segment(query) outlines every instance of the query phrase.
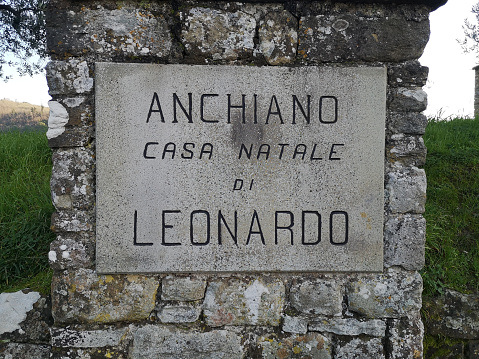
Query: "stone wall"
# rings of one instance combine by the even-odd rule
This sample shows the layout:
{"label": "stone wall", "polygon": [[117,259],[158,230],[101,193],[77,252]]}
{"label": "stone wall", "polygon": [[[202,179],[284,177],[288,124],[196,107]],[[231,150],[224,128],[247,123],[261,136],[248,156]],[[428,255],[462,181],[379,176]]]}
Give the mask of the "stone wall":
{"label": "stone wall", "polygon": [[[422,89],[426,82],[428,70],[417,62],[429,38],[428,14],[442,1],[426,1],[391,5],[388,1],[343,3],[302,1],[278,3],[262,2],[258,3],[177,1],[169,2],[50,0],[48,14],[48,46],[52,59],[46,69],[51,98],[48,137],[53,153],[52,197],[56,210],[51,222],[57,238],[51,245],[49,260],[55,272],[52,285],[52,310],[54,322],[50,332],[51,358],[386,358],[422,358],[423,325],[420,318],[422,280],[418,272],[424,265],[426,177],[423,168],[427,151],[422,140],[427,120],[421,113],[427,106],[426,94]],[[95,64],[99,61],[175,64],[198,64],[270,66],[386,66],[388,70],[386,135],[384,221],[384,269],[382,273],[254,274],[218,274],[98,275],[95,271]]]}

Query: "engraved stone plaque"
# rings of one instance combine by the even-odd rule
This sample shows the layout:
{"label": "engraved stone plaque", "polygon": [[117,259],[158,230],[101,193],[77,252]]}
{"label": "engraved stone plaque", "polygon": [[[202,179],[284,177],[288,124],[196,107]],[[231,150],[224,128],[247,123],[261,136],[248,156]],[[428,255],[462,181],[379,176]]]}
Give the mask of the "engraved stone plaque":
{"label": "engraved stone plaque", "polygon": [[269,67],[163,65],[96,63],[96,74],[97,238],[97,270],[101,273],[209,272],[292,272],[383,271],[384,137],[386,98],[386,69],[375,67],[303,67],[297,68]]}

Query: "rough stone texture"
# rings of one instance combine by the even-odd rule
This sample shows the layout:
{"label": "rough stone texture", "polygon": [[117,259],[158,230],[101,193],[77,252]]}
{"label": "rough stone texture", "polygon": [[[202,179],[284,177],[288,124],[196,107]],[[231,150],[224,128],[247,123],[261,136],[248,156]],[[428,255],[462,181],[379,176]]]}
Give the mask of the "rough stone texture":
{"label": "rough stone texture", "polygon": [[403,134],[395,134],[389,138],[387,146],[387,157],[390,162],[395,163],[400,163],[406,166],[423,166],[426,161],[426,155],[427,151],[422,137],[405,135]]}
{"label": "rough stone texture", "polygon": [[420,112],[424,111],[427,107],[427,93],[420,88],[398,88],[391,91],[391,95],[389,97],[389,109],[392,111],[403,111]]}
{"label": "rough stone texture", "polygon": [[68,95],[89,94],[93,89],[94,81],[90,74],[90,69],[87,62],[80,59],[73,58],[68,61],[50,61],[46,67],[46,75],[49,88],[49,93],[51,96],[60,95]]}
{"label": "rough stone texture", "polygon": [[251,56],[253,52],[256,22],[254,17],[241,11],[229,12],[220,10],[196,7],[191,9],[187,12],[181,14],[184,20],[184,24],[181,35],[182,42],[185,47],[186,55],[190,60],[203,61],[206,63],[213,61],[234,61],[246,56]]}
{"label": "rough stone texture", "polygon": [[279,338],[273,335],[258,338],[258,343],[262,350],[262,358],[267,359],[277,359],[304,358],[327,359],[332,359],[330,339],[318,333],[311,333],[304,335],[295,335],[283,338]]}
{"label": "rough stone texture", "polygon": [[188,304],[179,304],[175,305],[166,305],[162,307],[159,311],[158,316],[159,320],[163,323],[190,323],[195,322],[198,320],[201,313],[201,307],[199,306]]}
{"label": "rough stone texture", "polygon": [[20,324],[25,320],[29,311],[33,309],[34,304],[42,297],[38,292],[31,292],[25,293],[21,291],[13,293],[0,293],[0,317],[3,319],[0,323],[0,334],[21,330]]}
{"label": "rough stone texture", "polygon": [[372,320],[362,321],[352,318],[341,319],[337,318],[331,318],[325,319],[312,321],[308,326],[309,331],[326,332],[344,336],[357,336],[363,334],[378,337],[384,337],[386,333],[386,323],[382,320]]}
{"label": "rough stone texture", "polygon": [[91,234],[87,233],[65,233],[57,236],[57,239],[50,244],[50,251],[48,254],[49,262],[52,269],[61,270],[79,268],[88,268],[93,266],[94,262],[94,244],[90,238]]}
{"label": "rough stone texture", "polygon": [[339,280],[325,277],[327,278],[311,281],[307,280],[292,286],[290,292],[290,298],[292,306],[302,313],[309,314],[315,314],[335,316],[340,316],[342,312],[343,291],[342,286],[343,283]]}
{"label": "rough stone texture", "polygon": [[27,344],[19,343],[0,343],[0,359],[16,359],[25,358],[46,359],[50,358],[50,346],[46,345]]}
{"label": "rough stone texture", "polygon": [[389,207],[392,213],[424,213],[425,207],[427,185],[425,171],[413,166],[409,168],[399,168],[388,173],[386,188],[389,200]]}
{"label": "rough stone texture", "polygon": [[123,340],[128,337],[129,332],[129,328],[108,328],[100,330],[74,330],[66,328],[57,328],[53,327],[51,331],[52,340],[51,341],[52,346],[59,348],[91,348],[114,347],[119,346]]}
{"label": "rough stone texture", "polygon": [[[89,232],[93,231],[94,227],[94,212],[90,211],[84,211],[64,210],[60,212],[56,212],[52,215],[51,226],[52,231],[59,233],[62,232]],[[69,201],[66,198],[65,201]]]}
{"label": "rough stone texture", "polygon": [[479,335],[479,295],[475,294],[466,295],[450,290],[446,290],[443,296],[434,299],[426,301],[425,305],[426,319],[426,324],[429,334],[436,335],[440,334],[448,337],[464,339],[476,339]]}
{"label": "rough stone texture", "polygon": [[388,219],[385,225],[385,234],[384,263],[385,267],[400,266],[407,270],[418,270],[422,269],[425,263],[425,242],[426,220],[421,216],[408,214]]}
{"label": "rough stone texture", "polygon": [[205,296],[204,307],[204,312],[206,323],[210,326],[215,327],[225,325],[262,325],[279,326],[285,299],[285,288],[283,283],[279,280],[264,278],[248,280],[247,279],[231,278],[230,279],[216,280],[209,283]]}
{"label": "rough stone texture", "polygon": [[341,338],[335,346],[335,355],[334,359],[363,359],[368,358],[381,359],[385,359],[385,355],[383,346],[381,342],[381,338],[359,338],[347,339]]}
{"label": "rough stone texture", "polygon": [[422,302],[421,296],[422,292],[422,279],[418,272],[407,272],[392,268],[383,274],[368,276],[358,276],[357,281],[353,281],[349,286],[347,294],[348,300],[348,309],[352,312],[358,313],[369,318],[398,318],[415,314],[420,310]]}
{"label": "rough stone texture", "polygon": [[305,334],[308,330],[308,322],[307,318],[298,317],[294,317],[287,315],[284,316],[284,317],[282,329],[284,332],[290,333],[301,334]]}
{"label": "rough stone texture", "polygon": [[53,277],[52,285],[53,316],[56,324],[61,323],[83,322],[90,323],[109,323],[121,321],[134,321],[147,319],[155,307],[156,292],[159,286],[158,280],[154,277],[149,277],[138,275],[104,275],[98,276],[93,270],[80,269],[74,272],[66,271]]}
{"label": "rough stone texture", "polygon": [[294,62],[296,57],[298,38],[297,30],[298,26],[298,22],[292,14],[285,10],[281,12],[272,12],[267,14],[261,21],[259,25],[259,48],[269,65],[285,65]]}
{"label": "rough stone texture", "polygon": [[180,277],[168,276],[162,279],[162,286],[161,299],[167,301],[194,301],[203,299],[205,294],[206,284],[206,280],[198,278],[192,277]]}
{"label": "rough stone texture", "polygon": [[391,87],[400,87],[407,86],[418,87],[422,87],[426,85],[429,69],[426,67],[421,65],[416,59],[415,61],[409,61],[404,63],[396,64],[392,64],[388,66],[388,82]]}
{"label": "rough stone texture", "polygon": [[346,7],[345,5],[335,5],[330,9],[318,15],[306,15],[301,18],[299,26],[299,43],[298,52],[307,62],[338,62],[359,60],[364,61],[401,61],[417,59],[421,56],[429,36],[429,25],[426,8],[417,7],[412,18],[400,16],[398,12],[392,12],[381,6],[371,6],[363,5]]}
{"label": "rough stone texture", "polygon": [[418,359],[422,358],[423,346],[424,327],[420,316],[417,315],[409,318],[395,319],[389,321],[389,333],[387,346],[389,349],[389,359],[398,359],[407,358]]}
{"label": "rough stone texture", "polygon": [[399,134],[424,135],[427,124],[427,117],[422,114],[414,112],[390,112],[387,123],[390,131],[394,134]]}
{"label": "rough stone texture", "polygon": [[208,359],[239,359],[243,358],[243,350],[240,337],[234,333],[223,330],[215,330],[203,333],[192,330],[191,331],[181,330],[163,326],[145,325],[146,326],[136,328],[133,332],[133,343],[130,349],[130,354],[131,358],[140,359],[172,359],[185,358]]}

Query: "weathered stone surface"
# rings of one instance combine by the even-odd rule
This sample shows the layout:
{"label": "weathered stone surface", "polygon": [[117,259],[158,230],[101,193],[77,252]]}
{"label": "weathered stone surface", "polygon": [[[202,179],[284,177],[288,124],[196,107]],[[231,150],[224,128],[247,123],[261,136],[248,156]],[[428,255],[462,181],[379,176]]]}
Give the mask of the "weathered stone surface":
{"label": "weathered stone surface", "polygon": [[429,70],[427,67],[423,66],[417,61],[408,61],[408,62],[397,64],[393,64],[388,66],[388,84],[393,87],[413,86],[418,87],[422,87],[426,85]]}
{"label": "weathered stone surface", "polygon": [[181,40],[185,48],[187,58],[202,60],[207,63],[211,61],[234,61],[246,56],[251,56],[253,52],[256,22],[254,17],[241,11],[229,12],[213,9],[196,7],[189,10],[181,15],[184,21],[181,36]]}
{"label": "weathered stone surface", "polygon": [[469,341],[467,345],[467,349],[469,354],[469,358],[467,359],[479,359],[479,342],[477,341]]}
{"label": "weathered stone surface", "polygon": [[50,61],[46,67],[46,75],[49,88],[49,93],[53,98],[57,95],[69,95],[86,94],[92,91],[94,82],[92,77],[90,77],[90,70],[87,62],[80,59],[73,58],[68,61]]}
{"label": "weathered stone surface", "polygon": [[79,268],[88,268],[93,266],[94,260],[94,234],[82,232],[80,233],[66,233],[58,235],[56,240],[50,244],[50,251],[48,254],[49,262],[52,269],[61,270]]}
{"label": "weathered stone surface", "polygon": [[163,323],[190,323],[194,322],[198,320],[201,313],[201,307],[197,305],[188,304],[184,303],[185,304],[181,304],[171,305],[167,304],[160,308],[158,315],[159,320]]}
{"label": "weathered stone surface", "polygon": [[180,277],[168,276],[162,279],[162,286],[161,299],[167,301],[194,301],[203,299],[205,294],[206,284],[206,280],[189,276],[190,277]]}
{"label": "weathered stone surface", "polygon": [[389,202],[389,207],[392,213],[424,213],[426,197],[426,191],[427,185],[425,171],[413,166],[409,168],[399,168],[396,170],[389,172],[386,187],[386,191]]}
{"label": "weathered stone surface", "polygon": [[[94,228],[94,213],[90,211],[83,211],[65,210],[61,210],[63,211],[53,213],[51,223],[51,230],[58,233],[63,232],[84,232],[82,231],[91,232]],[[68,203],[68,198],[60,198],[61,203]]]}
{"label": "weathered stone surface", "polygon": [[[94,178],[94,170],[95,156],[94,151],[90,148],[78,147],[80,148],[59,149],[55,150],[52,157],[53,165],[51,181],[52,201],[57,210],[62,211],[67,211],[75,209],[86,210],[93,208],[95,201]],[[79,231],[92,229],[87,223],[73,223],[67,225],[72,227],[68,231]],[[60,228],[65,227],[67,223],[62,224],[58,223]],[[74,217],[70,220],[74,221]]]}
{"label": "weathered stone surface", "polygon": [[397,134],[401,133],[415,135],[424,135],[427,124],[427,117],[422,114],[414,112],[390,112],[388,118],[387,125],[388,123],[388,128],[393,134]]}
{"label": "weathered stone surface", "polygon": [[428,334],[437,335],[443,335],[448,337],[464,339],[476,339],[479,335],[479,295],[475,294],[466,295],[452,290],[446,290],[443,296],[425,301],[425,310],[427,314],[425,323],[427,328]]}
{"label": "weathered stone surface", "polygon": [[133,359],[129,356],[126,348],[107,347],[87,348],[74,348],[70,347],[60,348],[53,347],[51,351],[50,359],[102,359],[106,358],[123,359]]}
{"label": "weathered stone surface", "polygon": [[312,321],[308,326],[309,331],[324,332],[334,333],[335,334],[345,336],[358,336],[362,334],[378,337],[384,337],[386,334],[386,323],[382,320],[372,320],[362,321],[352,318],[322,318],[324,319]]}
{"label": "weathered stone surface", "polygon": [[298,21],[292,14],[285,10],[281,12],[270,12],[262,19],[259,25],[259,48],[269,65],[283,65],[295,62],[297,49],[298,37],[297,31],[298,25]]}
{"label": "weathered stone surface", "polygon": [[405,166],[425,166],[427,150],[422,137],[399,134],[394,134],[389,139],[386,148],[388,161],[396,164],[400,163]]}
{"label": "weathered stone surface", "polygon": [[264,278],[245,280],[234,278],[211,281],[207,289],[204,302],[204,314],[208,325],[214,327],[225,325],[264,325],[279,326],[285,299],[285,288],[282,281],[274,279]]}
{"label": "weathered stone surface", "polygon": [[310,333],[305,335],[295,335],[288,337],[282,338],[272,335],[258,338],[258,343],[262,350],[262,358],[267,359],[275,359],[279,358],[283,359],[298,358],[332,359],[332,355],[331,344],[328,338],[318,333]]}
{"label": "weathered stone surface", "polygon": [[405,111],[420,112],[424,111],[427,107],[427,93],[420,88],[399,88],[392,90],[388,100],[389,104],[389,109],[393,111]]}
{"label": "weathered stone surface", "polygon": [[49,297],[40,294],[36,292],[29,292],[25,290],[12,293],[0,293],[0,342],[5,341],[33,343],[37,344],[41,343],[45,344],[49,343],[50,339],[49,327],[53,321],[51,314],[51,301]]}
{"label": "weathered stone surface", "polygon": [[63,105],[56,101],[49,101],[48,104],[50,109],[48,123],[48,130],[46,135],[49,140],[58,136],[62,134],[65,130],[65,126],[69,120],[69,116],[67,111]]}
{"label": "weathered stone surface", "polygon": [[343,291],[342,287],[344,283],[336,278],[330,278],[326,277],[322,279],[312,280],[306,280],[300,283],[293,285],[290,290],[290,298],[292,306],[302,313],[309,314],[316,314],[332,316],[340,316],[342,313]]}
{"label": "weathered stone surface", "polygon": [[109,323],[123,321],[134,321],[147,319],[155,307],[156,292],[159,286],[157,278],[138,275],[98,275],[92,270],[80,269],[74,272],[65,272],[54,276],[52,282],[52,292],[53,314],[56,323],[84,322],[89,323]]}
{"label": "weathered stone surface", "polygon": [[407,272],[394,268],[392,268],[383,274],[364,276],[358,276],[356,281],[351,282],[347,293],[349,310],[360,314],[370,318],[398,318],[415,314],[420,310],[422,302],[421,296],[422,292],[422,279],[418,272]]}
{"label": "weathered stone surface", "polygon": [[425,261],[425,242],[426,220],[421,216],[408,214],[390,218],[385,225],[385,246],[384,263],[385,267],[400,266],[407,270],[419,270],[423,268]]}
{"label": "weathered stone surface", "polygon": [[0,343],[0,359],[16,359],[25,358],[46,359],[50,358],[50,347],[47,345],[27,344],[19,343]]}
{"label": "weathered stone surface", "polygon": [[388,338],[389,358],[394,359],[410,358],[415,359],[423,358],[423,348],[424,328],[420,316],[417,315],[412,317],[392,320],[389,323],[389,334]]}
{"label": "weathered stone surface", "polygon": [[383,347],[381,338],[358,338],[348,339],[342,338],[338,340],[335,346],[335,359],[363,359],[368,358],[381,359],[385,359],[384,347]]}
{"label": "weathered stone surface", "polygon": [[125,340],[130,330],[129,328],[108,328],[100,330],[74,330],[66,328],[59,328],[53,327],[51,331],[51,344],[53,347],[64,348],[91,348],[114,347],[119,346],[122,340]]}
{"label": "weathered stone surface", "polygon": [[308,322],[307,318],[299,317],[294,317],[287,315],[285,315],[283,323],[282,330],[285,332],[299,334],[305,334],[308,330]]}
{"label": "weathered stone surface", "polygon": [[383,7],[379,6],[361,4],[357,7],[353,6],[348,7],[337,5],[328,11],[324,11],[317,15],[308,15],[301,18],[299,26],[299,42],[298,53],[305,61],[316,62],[340,62],[357,60],[366,61],[403,61],[416,59],[421,56],[429,36],[429,25],[426,9],[416,8],[414,19],[402,16],[397,12],[391,12]]}
{"label": "weathered stone surface", "polygon": [[234,333],[223,330],[215,330],[203,333],[191,330],[187,331],[164,326],[145,325],[145,326],[137,328],[133,331],[133,343],[130,349],[130,358],[139,359],[172,359],[185,358],[208,359],[217,359],[222,358],[227,359],[239,359],[243,358],[243,348],[241,344],[241,338]]}
{"label": "weathered stone surface", "polygon": [[116,9],[106,8],[101,5],[89,7],[72,5],[68,11],[61,10],[61,4],[49,7],[47,25],[49,30],[48,46],[53,55],[59,56],[66,52],[74,56],[84,56],[95,55],[96,60],[111,60],[119,56],[140,57],[146,57],[158,59],[163,59],[169,57],[172,46],[172,40],[165,14],[171,13],[172,9],[167,5],[162,5],[151,3],[142,8],[132,4],[124,3]]}

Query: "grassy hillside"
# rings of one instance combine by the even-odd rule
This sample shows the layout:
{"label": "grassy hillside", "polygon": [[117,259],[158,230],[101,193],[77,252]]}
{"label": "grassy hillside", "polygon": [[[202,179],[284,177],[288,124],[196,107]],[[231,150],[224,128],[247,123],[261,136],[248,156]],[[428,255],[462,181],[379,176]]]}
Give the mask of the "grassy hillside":
{"label": "grassy hillside", "polygon": [[0,100],[0,131],[4,131],[11,128],[26,128],[45,127],[49,114],[49,108],[48,107],[34,105],[24,102],[17,102],[6,99]]}

